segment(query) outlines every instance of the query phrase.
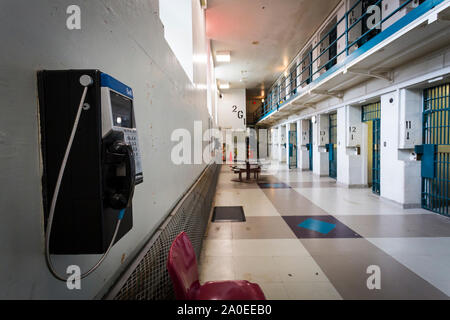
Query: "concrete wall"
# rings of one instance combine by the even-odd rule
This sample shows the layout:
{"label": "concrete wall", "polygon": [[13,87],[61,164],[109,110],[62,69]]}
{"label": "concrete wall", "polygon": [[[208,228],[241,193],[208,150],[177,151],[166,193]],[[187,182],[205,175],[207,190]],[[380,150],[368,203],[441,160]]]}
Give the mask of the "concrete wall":
{"label": "concrete wall", "polygon": [[[231,89],[229,90],[224,90],[222,93],[222,97],[218,101],[218,123],[219,127],[223,128],[236,129],[245,129],[246,127],[245,123],[246,113],[246,93],[245,89]],[[243,118],[239,118],[240,115]]]}
{"label": "concrete wall", "polygon": [[279,144],[280,152],[280,156],[281,162],[286,162],[287,160],[287,149],[286,147],[288,136],[286,132],[286,126],[281,126],[279,130],[280,136],[279,134],[280,142],[280,146]]}
{"label": "concrete wall", "polygon": [[[329,176],[329,155],[326,151],[325,146],[321,141],[321,125],[326,119],[328,120],[327,115],[320,115],[316,117],[316,121],[312,123],[313,127],[313,172],[320,176]],[[321,122],[321,117],[323,119]]]}
{"label": "concrete wall", "polygon": [[273,128],[269,131],[271,136],[270,147],[270,155],[271,159],[275,160],[279,160],[280,159],[279,150],[279,129],[277,128]]}
{"label": "concrete wall", "polygon": [[[361,124],[361,111],[360,107],[352,106],[347,106],[337,109],[337,137],[338,141],[337,152],[337,181],[342,184],[352,187],[359,187],[367,185],[367,174],[365,169],[367,165],[366,149],[367,145],[361,142],[367,140],[367,125]],[[350,133],[350,126],[354,132]],[[359,155],[357,147],[359,149]]]}
{"label": "concrete wall", "polygon": [[299,120],[297,122],[298,146],[297,150],[298,164],[298,168],[302,170],[309,170],[309,151],[306,146],[309,142],[309,120]]}
{"label": "concrete wall", "polygon": [[[0,228],[0,299],[9,298],[29,299],[42,298],[87,299],[95,297],[155,229],[178,199],[201,172],[206,164],[177,166],[170,161],[170,151],[174,144],[169,139],[175,128],[186,128],[193,132],[194,120],[203,121],[203,128],[208,128],[208,112],[206,104],[206,91],[196,88],[188,78],[164,39],[163,27],[159,19],[157,0],[110,1],[44,0],[39,1],[17,0],[3,0],[0,12],[2,48],[0,52],[0,90],[2,115],[0,119],[0,183],[3,187],[0,196],[0,210],[2,217]],[[144,183],[137,187],[134,199],[134,228],[113,249],[99,270],[82,282],[82,290],[69,291],[65,284],[54,279],[47,270],[44,257],[44,237],[41,186],[41,175],[36,78],[36,71],[42,69],[66,69],[71,68],[99,68],[134,88],[137,124],[143,160]],[[206,54],[204,17],[198,1],[192,0],[193,14],[194,54]],[[59,271],[64,271],[68,264],[79,264],[84,270],[98,260],[99,256],[60,256],[54,258]],[[66,9],[71,3],[81,6],[82,30],[69,31],[66,27]],[[206,66],[197,63],[194,67],[194,82],[206,84]]]}
{"label": "concrete wall", "polygon": [[[381,96],[381,119],[380,178],[381,182],[380,186],[381,196],[401,204],[407,207],[420,207],[421,182],[420,171],[420,162],[410,160],[413,149],[399,149],[399,112],[401,103],[409,103],[408,109],[421,109],[421,103],[411,103],[411,100],[402,100],[400,91],[395,91]],[[415,131],[422,131],[420,127],[416,127]]]}
{"label": "concrete wall", "polygon": [[258,130],[258,155],[259,159],[267,159],[269,156],[269,150],[268,146],[269,140],[268,136],[270,135],[270,131],[269,131],[265,129],[262,129]]}

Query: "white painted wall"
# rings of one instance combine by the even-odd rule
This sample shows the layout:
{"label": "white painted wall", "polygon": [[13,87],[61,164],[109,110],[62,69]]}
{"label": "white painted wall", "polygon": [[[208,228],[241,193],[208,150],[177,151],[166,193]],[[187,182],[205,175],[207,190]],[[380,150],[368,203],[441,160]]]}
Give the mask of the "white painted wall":
{"label": "white painted wall", "polygon": [[272,128],[271,131],[271,137],[272,135],[271,143],[271,159],[275,160],[279,160],[280,159],[279,148],[279,129],[277,128]]}
{"label": "white painted wall", "polygon": [[309,151],[308,151],[306,146],[309,142],[309,120],[298,120],[297,123],[298,131],[297,129],[298,139],[298,146],[297,150],[298,154],[298,168],[304,170],[309,170]]}
{"label": "white painted wall", "polygon": [[[0,185],[5,186],[0,193],[0,210],[2,217],[0,228],[0,299],[55,299],[89,299],[95,296],[129,260],[153,232],[179,198],[192,184],[206,164],[175,166],[170,159],[171,149],[175,144],[170,141],[171,132],[177,128],[187,128],[192,134],[195,120],[203,121],[203,128],[208,128],[208,114],[205,91],[194,87],[164,39],[163,27],[159,19],[158,0],[111,1],[78,1],[82,11],[82,30],[70,31],[66,28],[66,8],[75,2],[67,0],[55,1],[50,0],[32,1],[3,0],[0,12],[2,48],[0,52],[0,90],[2,115],[0,119]],[[47,270],[44,257],[44,238],[41,184],[41,165],[39,160],[36,71],[42,69],[67,69],[71,68],[97,68],[114,76],[134,89],[137,127],[142,151],[144,183],[137,187],[133,203],[134,225],[132,230],[114,246],[109,256],[98,270],[82,282],[82,290],[69,291],[64,283],[53,278]],[[198,1],[192,0],[193,18],[194,52],[206,54],[204,16]],[[84,270],[98,260],[99,256],[60,256],[55,259],[59,271],[69,264],[79,264]],[[204,65],[194,64],[194,80],[206,84],[206,69]]]}
{"label": "white painted wall", "polygon": [[[230,89],[228,90],[223,90],[222,94],[222,98],[218,100],[218,123],[219,127],[223,128],[238,129],[245,129],[246,127],[245,123],[246,113],[246,93],[245,89]],[[242,114],[242,118],[238,117]]]}
{"label": "white painted wall", "polygon": [[287,161],[286,150],[287,139],[288,135],[286,133],[286,127],[288,126],[280,126],[279,133],[280,131],[280,147],[279,145],[280,151],[280,160],[283,164],[284,163]]}
{"label": "white painted wall", "polygon": [[[381,14],[383,19],[392,13],[402,5],[405,1],[401,0],[384,0],[382,3],[381,10]],[[419,1],[414,1],[396,13],[381,25],[381,29],[384,30],[386,29],[397,21],[404,16],[405,16],[410,8],[412,8],[414,2],[418,2]]]}
{"label": "white painted wall", "polygon": [[[403,188],[404,173],[402,169],[402,165],[398,159],[397,151],[398,145],[397,141],[398,137],[398,115],[399,93],[400,92],[396,91],[391,93],[386,94],[381,97],[381,122],[380,171],[381,169],[380,178],[381,182],[380,187],[382,196],[400,203],[402,198]],[[392,103],[388,100],[393,99]]]}
{"label": "white painted wall", "polygon": [[[328,115],[320,115],[316,117],[316,123],[312,122],[313,128],[313,170],[314,174],[321,176],[329,176],[329,156],[325,149],[325,145],[322,143],[320,138],[321,124],[323,125],[327,116]],[[321,118],[323,118],[321,122]]]}
{"label": "white painted wall", "polygon": [[342,107],[337,110],[337,182],[344,184],[349,184],[349,162],[347,154],[345,145],[347,129],[346,122],[346,107]]}
{"label": "white painted wall", "polygon": [[[380,167],[381,171],[380,176],[381,182],[380,186],[381,192],[381,197],[391,200],[409,207],[420,205],[421,182],[420,173],[420,162],[413,161],[409,158],[414,149],[399,150],[399,145],[398,141],[399,135],[399,109],[402,102],[400,90],[386,94],[381,97],[381,142]],[[411,104],[406,107],[418,110],[422,104]],[[403,100],[404,104],[412,100]],[[421,127],[416,129],[421,131]]]}
{"label": "white painted wall", "polygon": [[359,114],[359,121],[360,125],[364,130],[360,129],[363,133],[360,141],[367,138],[367,125],[362,126],[360,118],[360,107],[347,106],[337,109],[337,137],[338,141],[337,152],[337,181],[342,184],[352,187],[359,187],[367,185],[367,175],[366,171],[367,159],[364,158],[367,152],[366,148],[367,148],[366,144],[360,142],[360,154],[357,154],[356,147],[347,147],[348,136],[351,134],[349,128],[349,127],[356,123],[351,119],[355,119]]}
{"label": "white painted wall", "polygon": [[270,133],[271,132],[265,129],[261,129],[259,130],[258,131],[258,142],[259,158],[262,159],[266,159],[269,157],[268,154],[268,137]]}
{"label": "white painted wall", "polygon": [[191,81],[193,81],[193,56],[192,11],[192,1],[186,0],[174,0],[166,1],[160,1],[159,10],[159,15],[164,28],[164,36],[167,42]]}

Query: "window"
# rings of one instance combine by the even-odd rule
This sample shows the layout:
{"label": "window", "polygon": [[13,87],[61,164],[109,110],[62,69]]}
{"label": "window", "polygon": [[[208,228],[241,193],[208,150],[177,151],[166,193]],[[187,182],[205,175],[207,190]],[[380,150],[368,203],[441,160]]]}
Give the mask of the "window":
{"label": "window", "polygon": [[160,18],[164,26],[164,34],[165,38],[192,83],[193,81],[193,45],[192,22],[192,0],[159,0],[160,13]]}

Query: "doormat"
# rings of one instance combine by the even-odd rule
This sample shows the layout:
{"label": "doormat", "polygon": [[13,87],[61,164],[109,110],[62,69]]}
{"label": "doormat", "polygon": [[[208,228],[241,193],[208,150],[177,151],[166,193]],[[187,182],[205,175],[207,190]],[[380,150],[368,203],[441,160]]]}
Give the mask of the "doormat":
{"label": "doormat", "polygon": [[246,220],[243,208],[242,206],[222,206],[220,207],[215,207],[214,210],[212,218],[212,222],[245,222]]}

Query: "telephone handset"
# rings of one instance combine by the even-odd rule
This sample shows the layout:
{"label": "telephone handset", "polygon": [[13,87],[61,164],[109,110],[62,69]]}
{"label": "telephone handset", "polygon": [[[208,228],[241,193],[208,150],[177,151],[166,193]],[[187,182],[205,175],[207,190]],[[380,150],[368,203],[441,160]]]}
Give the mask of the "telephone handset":
{"label": "telephone handset", "polygon": [[105,201],[105,205],[110,208],[119,210],[128,207],[134,193],[136,178],[136,172],[135,161],[132,147],[123,140],[116,140],[105,148],[105,161],[104,184],[106,190]]}

